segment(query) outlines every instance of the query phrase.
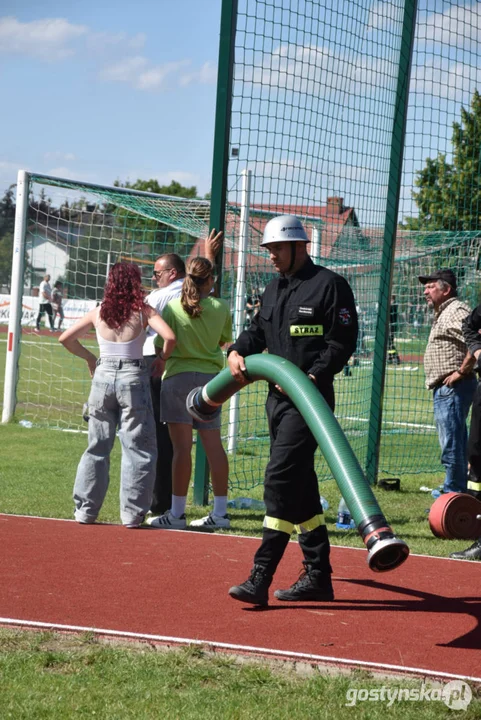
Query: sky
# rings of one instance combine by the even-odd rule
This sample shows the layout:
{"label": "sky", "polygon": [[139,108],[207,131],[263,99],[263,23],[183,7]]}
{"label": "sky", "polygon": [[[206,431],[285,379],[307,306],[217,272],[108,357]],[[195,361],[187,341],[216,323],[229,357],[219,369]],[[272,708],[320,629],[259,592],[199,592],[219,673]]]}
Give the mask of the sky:
{"label": "sky", "polygon": [[[0,145],[0,195],[16,178],[18,168],[101,185],[155,178],[163,185],[175,180],[186,186],[196,186],[200,197],[210,191],[211,180],[221,0],[115,0],[84,0],[78,4],[47,0],[2,0],[0,7],[0,90],[3,136]],[[236,47],[237,92],[234,101],[233,144],[240,147],[239,161],[230,163],[229,190],[240,183],[240,171],[248,165],[262,194],[257,201],[283,202],[282,192],[312,203],[325,203],[327,195],[341,195],[357,212],[362,225],[382,225],[384,218],[395,69],[397,53],[391,68],[391,46],[398,42],[392,31],[400,21],[401,0],[364,0],[320,1],[317,22],[311,17],[304,34],[291,38],[298,0],[257,4],[259,31],[261,13],[280,13],[271,44],[258,33],[258,64],[252,63],[252,16],[246,24],[245,5],[252,15],[256,6],[243,0],[238,33],[241,51]],[[461,106],[468,107],[474,88],[480,86],[481,0],[419,0],[401,199],[401,216],[417,213],[412,197],[416,172],[440,152],[451,153],[452,121],[459,120]],[[299,121],[296,100],[306,90],[313,100],[312,123]],[[287,101],[278,106],[269,102],[283,93]],[[266,109],[247,117],[250,105]],[[295,143],[305,142],[299,154],[289,148]],[[282,14],[281,6],[289,8],[294,14]]]}
{"label": "sky", "polygon": [[18,169],[107,185],[120,181],[155,178],[163,185],[175,180],[186,186],[196,186],[201,196],[210,191],[221,0],[115,0],[83,0],[79,3],[68,3],[55,0],[3,0],[0,4],[0,84],[2,139],[0,146],[0,195],[16,180]]}

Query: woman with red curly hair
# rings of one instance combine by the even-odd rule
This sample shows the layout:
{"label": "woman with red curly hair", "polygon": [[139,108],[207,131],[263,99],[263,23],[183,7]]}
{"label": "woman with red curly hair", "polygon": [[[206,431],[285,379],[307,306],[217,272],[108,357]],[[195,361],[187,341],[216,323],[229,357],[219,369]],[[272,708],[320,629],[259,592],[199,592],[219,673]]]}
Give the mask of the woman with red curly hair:
{"label": "woman with red curly hair", "polygon": [[[90,524],[96,521],[108,489],[110,456],[117,430],[122,447],[120,502],[120,513],[122,524],[131,529],[141,525],[150,506],[157,456],[155,427],[150,390],[150,378],[142,353],[147,324],[164,339],[163,359],[158,360],[161,373],[176,343],[174,332],[154,309],[145,304],[139,267],[130,263],[117,263],[110,270],[102,303],[60,336],[59,341],[70,352],[86,361],[92,378],[92,384],[88,402],[89,414],[89,435],[88,446],[79,463],[74,487],[75,519],[81,524]],[[99,359],[78,341],[80,337],[95,328],[100,352]]]}

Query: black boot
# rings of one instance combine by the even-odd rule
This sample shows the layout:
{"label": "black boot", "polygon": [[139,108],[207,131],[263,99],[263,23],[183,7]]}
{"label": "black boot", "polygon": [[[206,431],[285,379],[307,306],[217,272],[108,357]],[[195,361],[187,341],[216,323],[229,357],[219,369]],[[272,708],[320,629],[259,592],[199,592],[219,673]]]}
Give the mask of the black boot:
{"label": "black boot", "polygon": [[268,573],[265,567],[255,564],[248,579],[240,585],[231,587],[228,592],[232,598],[246,603],[250,603],[255,605],[268,606],[268,590],[272,580],[272,575]]}
{"label": "black boot", "polygon": [[330,573],[326,573],[314,568],[308,563],[304,563],[304,569],[301,573],[299,578],[289,589],[281,590],[276,590],[274,594],[277,599],[284,601],[332,601],[334,597]]}
{"label": "black boot", "polygon": [[481,561],[481,538],[478,538],[470,547],[463,551],[455,552],[450,554],[450,558],[464,560],[476,560]]}

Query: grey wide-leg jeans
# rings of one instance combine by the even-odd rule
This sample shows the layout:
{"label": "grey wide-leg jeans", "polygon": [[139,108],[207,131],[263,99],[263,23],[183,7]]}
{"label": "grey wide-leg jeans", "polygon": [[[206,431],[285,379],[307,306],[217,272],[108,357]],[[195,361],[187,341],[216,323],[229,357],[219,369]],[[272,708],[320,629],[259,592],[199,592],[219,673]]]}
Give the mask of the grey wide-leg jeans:
{"label": "grey wide-leg jeans", "polygon": [[89,423],[88,446],[79,463],[73,493],[75,505],[75,519],[82,523],[91,523],[95,521],[105,498],[109,483],[110,453],[114,444],[117,427],[122,451],[120,493],[120,515],[123,525],[141,523],[150,506],[157,458],[155,426],[150,390],[150,379],[144,360],[123,360],[108,358],[99,360],[94,376],[88,401],[90,419]]}

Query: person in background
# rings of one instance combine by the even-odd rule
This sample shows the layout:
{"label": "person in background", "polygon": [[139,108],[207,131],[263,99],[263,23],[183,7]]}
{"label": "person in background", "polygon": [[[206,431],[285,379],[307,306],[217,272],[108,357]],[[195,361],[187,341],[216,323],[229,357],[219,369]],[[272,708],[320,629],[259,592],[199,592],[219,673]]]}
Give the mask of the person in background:
{"label": "person in background", "polygon": [[[164,356],[159,362],[161,370],[175,347],[175,335],[158,313],[145,303],[140,270],[133,263],[117,263],[110,270],[102,303],[87,314],[59,337],[59,342],[70,352],[86,361],[92,378],[92,384],[88,401],[88,446],[79,463],[74,486],[75,520],[83,525],[96,522],[109,485],[110,454],[115,440],[117,428],[122,450],[120,496],[120,514],[122,524],[129,529],[140,527],[150,507],[157,455],[155,436],[155,425],[150,394],[149,373],[142,354],[147,325],[162,337],[164,342]],[[79,342],[79,338],[95,327],[100,351],[99,359]]]}
{"label": "person in background", "polygon": [[39,310],[36,322],[36,331],[40,332],[40,322],[45,312],[48,316],[51,332],[54,332],[54,319],[52,305],[52,290],[50,284],[50,275],[46,274],[39,286]]}
{"label": "person in background", "polygon": [[[204,518],[190,522],[190,526],[211,530],[231,527],[227,512],[228,474],[228,461],[221,439],[221,407],[208,423],[202,423],[192,418],[186,407],[186,400],[190,391],[209,382],[224,366],[224,357],[221,346],[232,341],[232,320],[228,302],[212,295],[215,280],[213,264],[207,259],[199,257],[190,260],[187,265],[187,271],[180,298],[171,301],[164,310],[163,317],[176,334],[177,345],[166,365],[162,380],[161,401],[161,421],[167,422],[173,446],[172,479],[172,506],[167,512],[156,518],[148,518],[147,522],[152,527],[163,529],[185,529],[187,524],[185,512],[187,495],[192,469],[191,455],[193,440],[193,429],[197,429],[208,460],[214,495],[214,510]],[[159,347],[159,358],[164,359],[164,349]]]}
{"label": "person in background", "polygon": [[54,325],[57,314],[59,316],[59,320],[57,329],[60,330],[64,319],[63,300],[63,285],[61,281],[57,281],[54,285],[52,293],[52,298],[54,321]]}
{"label": "person in background", "polygon": [[246,328],[249,327],[255,314],[260,308],[261,293],[258,287],[254,287],[252,294],[249,295],[246,300]]}
{"label": "person in background", "polygon": [[[478,381],[473,400],[467,453],[469,469],[467,484],[467,492],[481,502],[481,384],[479,377],[481,362],[481,305],[479,305],[462,321],[462,328],[465,340],[470,354],[477,362]],[[481,536],[471,546],[462,551],[452,553],[450,557],[456,559],[481,561]]]}
{"label": "person in background", "polygon": [[343,376],[348,377],[352,377],[352,369],[359,366],[360,363],[359,356],[365,356],[367,353],[364,336],[364,317],[365,313],[357,303],[356,308],[358,323],[358,335],[356,349],[355,353],[352,354],[343,370]]}
{"label": "person in background", "polygon": [[467,457],[467,430],[466,423],[476,386],[476,379],[473,373],[474,360],[469,351],[462,332],[462,322],[470,314],[470,308],[457,297],[457,283],[455,273],[450,268],[442,268],[428,275],[418,277],[424,288],[424,296],[429,307],[434,310],[434,317],[424,356],[424,364],[426,387],[433,392],[434,415],[441,451],[441,462],[445,469],[444,483],[438,491],[433,491],[436,498],[440,492],[466,492],[468,464]]}
{"label": "person in background", "polygon": [[395,338],[398,328],[398,305],[396,301],[396,296],[393,294],[391,298],[389,317],[388,350],[387,362],[390,364],[394,364],[399,365],[401,361],[395,345]]}
{"label": "person in background", "polygon": [[[157,333],[148,326],[146,339],[143,350],[143,355],[150,372],[151,394],[156,427],[156,433],[158,453],[157,466],[150,511],[152,515],[160,515],[170,509],[172,492],[172,445],[167,425],[160,421],[160,397],[162,381],[155,360],[156,356],[154,343]],[[146,297],[145,302],[152,307],[161,315],[164,309],[171,300],[180,297],[182,286],[185,276],[185,263],[177,253],[168,253],[158,257],[155,261],[153,274],[153,278],[157,287]],[[205,241],[205,252],[208,259],[214,264],[216,256],[222,247],[223,233],[213,229]]]}
{"label": "person in background", "polygon": [[[279,276],[268,284],[261,299],[261,306],[251,324],[228,350],[228,363],[232,376],[242,385],[248,383],[244,357],[266,351],[294,363],[307,375],[334,411],[334,376],[343,369],[356,348],[358,324],[355,302],[350,286],[344,278],[324,267],[315,265],[307,253],[308,236],[300,220],[291,214],[274,218],[267,223],[261,245],[266,249]],[[275,591],[275,597],[284,601],[331,601],[334,597],[331,579],[330,548],[314,465],[314,455],[317,443],[302,415],[280,386],[269,384],[266,408],[270,434],[270,458],[265,471],[264,498],[266,509],[262,541],[254,557],[254,565],[249,578],[243,583],[230,588],[229,595],[236,600],[261,606],[268,604],[268,591],[274,574],[287,546],[293,529],[297,528],[299,544],[304,557],[301,577],[288,589]]]}

